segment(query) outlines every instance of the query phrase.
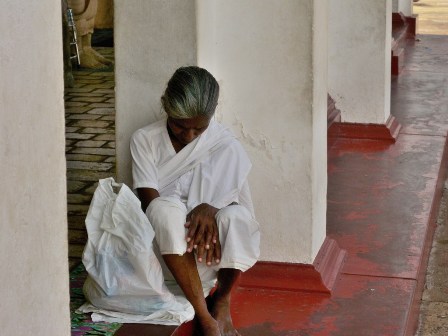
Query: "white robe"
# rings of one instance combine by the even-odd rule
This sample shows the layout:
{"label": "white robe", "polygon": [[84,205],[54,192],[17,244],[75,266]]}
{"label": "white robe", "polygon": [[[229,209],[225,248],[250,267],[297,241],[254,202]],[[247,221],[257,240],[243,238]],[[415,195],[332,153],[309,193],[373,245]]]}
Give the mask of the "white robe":
{"label": "white robe", "polygon": [[[185,238],[186,232],[184,226],[187,213],[203,202],[223,210],[218,211],[217,219],[222,249],[222,256],[220,264],[210,267],[198,262],[198,268],[204,288],[207,288],[206,282],[214,281],[218,268],[234,268],[245,271],[254,265],[259,255],[259,226],[255,219],[247,178],[251,165],[249,158],[241,145],[227,128],[212,119],[206,131],[178,153],[174,150],[167,130],[166,118],[135,132],[131,140],[131,151],[133,159],[133,168],[134,188],[152,188],[158,190],[161,197],[152,201],[146,213],[156,232],[156,240],[161,254],[176,254],[183,255],[186,251],[187,246]],[[161,261],[165,276],[171,278],[162,259]],[[241,205],[227,207],[231,202],[236,202]]]}
{"label": "white robe", "polygon": [[[173,148],[166,126],[166,118],[136,131],[132,137],[130,146],[133,162],[132,166],[133,182],[133,188],[152,188],[157,190],[161,196],[173,196],[178,198],[186,205],[188,212],[203,201],[217,208],[222,208],[233,202],[237,202],[247,208],[253,216],[253,207],[247,182],[247,177],[251,168],[251,163],[242,146],[229,129],[212,119],[207,129],[197,138],[178,153]],[[187,176],[189,181],[185,181]]]}

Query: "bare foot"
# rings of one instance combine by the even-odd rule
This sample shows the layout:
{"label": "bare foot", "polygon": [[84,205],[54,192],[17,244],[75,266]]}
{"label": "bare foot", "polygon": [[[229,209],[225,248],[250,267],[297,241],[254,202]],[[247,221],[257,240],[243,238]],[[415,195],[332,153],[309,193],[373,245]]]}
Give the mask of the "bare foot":
{"label": "bare foot", "polygon": [[212,296],[207,298],[207,302],[208,308],[212,316],[218,323],[222,336],[241,336],[239,332],[235,328],[232,321],[230,311],[230,301],[226,298],[216,298]]}
{"label": "bare foot", "polygon": [[80,66],[84,68],[99,69],[106,69],[108,66],[105,64],[98,61],[95,53],[94,53],[92,48],[84,48],[83,51],[80,56],[81,62]]}
{"label": "bare foot", "polygon": [[94,56],[97,61],[108,66],[112,65],[114,63],[103,56],[98,52],[94,49],[90,47],[88,48],[90,49],[89,52]]}

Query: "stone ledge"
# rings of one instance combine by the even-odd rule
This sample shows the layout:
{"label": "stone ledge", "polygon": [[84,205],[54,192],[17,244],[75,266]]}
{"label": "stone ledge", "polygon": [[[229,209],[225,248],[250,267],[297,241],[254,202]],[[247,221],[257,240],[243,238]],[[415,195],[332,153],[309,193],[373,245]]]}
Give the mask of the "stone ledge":
{"label": "stone ledge", "polygon": [[344,263],[346,252],[340,248],[334,240],[327,237],[324,242],[313,264],[298,264],[274,262],[258,262],[249,270],[244,273],[239,287],[254,288],[259,288],[275,290],[315,292],[330,294],[336,282],[337,276],[340,272]]}
{"label": "stone ledge", "polygon": [[328,131],[328,139],[341,138],[372,140],[380,140],[395,143],[397,138],[398,138],[401,126],[393,116],[390,116],[385,124],[370,124],[337,122],[332,124]]}

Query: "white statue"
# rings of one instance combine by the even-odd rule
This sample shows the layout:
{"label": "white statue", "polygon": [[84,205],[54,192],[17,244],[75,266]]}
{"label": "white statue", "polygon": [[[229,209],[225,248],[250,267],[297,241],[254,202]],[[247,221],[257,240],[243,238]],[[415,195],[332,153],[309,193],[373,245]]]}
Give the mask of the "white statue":
{"label": "white statue", "polygon": [[73,11],[77,34],[78,46],[80,61],[80,67],[98,69],[105,68],[111,65],[112,63],[92,48],[91,41],[92,34],[94,30],[95,18],[98,7],[98,0],[67,0],[69,6]]}

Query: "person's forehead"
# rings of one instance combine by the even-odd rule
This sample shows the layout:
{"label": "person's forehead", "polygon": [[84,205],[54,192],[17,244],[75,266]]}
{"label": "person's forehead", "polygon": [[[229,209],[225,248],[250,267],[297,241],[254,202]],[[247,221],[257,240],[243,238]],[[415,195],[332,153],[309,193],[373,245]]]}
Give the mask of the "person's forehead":
{"label": "person's forehead", "polygon": [[176,124],[185,128],[198,128],[203,127],[208,125],[210,121],[210,118],[206,116],[199,116],[199,117],[184,119],[174,119],[172,118]]}

